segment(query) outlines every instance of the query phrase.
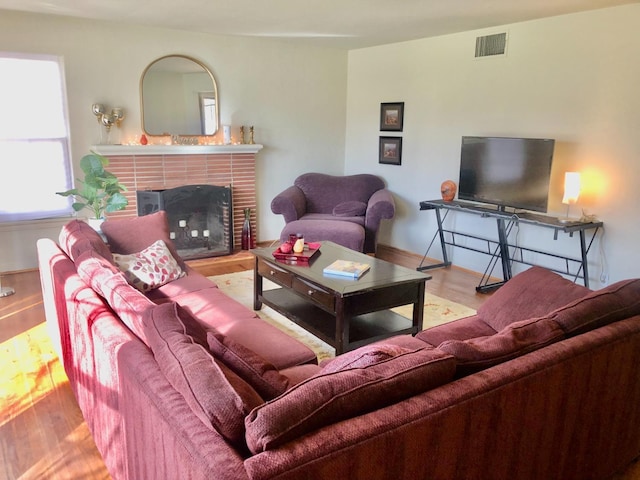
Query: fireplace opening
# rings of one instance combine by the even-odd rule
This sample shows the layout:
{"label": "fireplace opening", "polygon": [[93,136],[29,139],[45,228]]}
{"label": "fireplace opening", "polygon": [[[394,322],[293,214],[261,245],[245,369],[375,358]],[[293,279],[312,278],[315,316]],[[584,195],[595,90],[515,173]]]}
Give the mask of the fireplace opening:
{"label": "fireplace opening", "polygon": [[161,210],[166,210],[169,224],[170,238],[174,241],[177,251],[183,259],[193,259],[227,255],[233,253],[233,238],[232,197],[230,187],[207,185],[187,185],[170,189],[136,191],[138,216],[142,216]]}

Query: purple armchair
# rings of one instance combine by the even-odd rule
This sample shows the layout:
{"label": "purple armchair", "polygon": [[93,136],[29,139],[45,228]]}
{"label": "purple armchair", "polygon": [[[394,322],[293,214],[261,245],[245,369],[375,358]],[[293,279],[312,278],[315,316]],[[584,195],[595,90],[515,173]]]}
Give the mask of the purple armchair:
{"label": "purple armchair", "polygon": [[372,174],[361,174],[346,176],[335,176],[319,173],[306,173],[296,178],[293,185],[276,196],[271,203],[272,213],[284,215],[285,225],[279,239],[284,242],[288,239],[290,234],[302,233],[308,242],[329,240],[354,250],[366,253],[376,253],[377,235],[382,220],[394,218],[395,204],[391,192],[386,189],[383,180]]}

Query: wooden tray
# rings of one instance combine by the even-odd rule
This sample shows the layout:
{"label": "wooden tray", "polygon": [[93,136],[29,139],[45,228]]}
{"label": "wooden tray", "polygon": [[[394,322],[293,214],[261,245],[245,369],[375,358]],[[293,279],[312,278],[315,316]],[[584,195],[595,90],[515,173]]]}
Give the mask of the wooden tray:
{"label": "wooden tray", "polygon": [[314,243],[312,244],[305,244],[306,247],[304,251],[300,253],[291,252],[286,254],[281,252],[279,248],[274,251],[273,255],[278,261],[289,264],[308,265],[312,257],[319,252],[319,244]]}

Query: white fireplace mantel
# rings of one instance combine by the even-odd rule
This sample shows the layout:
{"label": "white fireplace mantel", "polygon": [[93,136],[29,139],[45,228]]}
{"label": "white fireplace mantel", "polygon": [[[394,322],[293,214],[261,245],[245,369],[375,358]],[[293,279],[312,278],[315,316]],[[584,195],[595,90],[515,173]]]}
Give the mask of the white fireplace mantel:
{"label": "white fireplace mantel", "polygon": [[132,155],[136,156],[151,155],[185,155],[208,154],[241,154],[246,153],[255,154],[264,147],[260,144],[211,145],[106,145],[92,145],[91,150],[101,155],[110,156]]}

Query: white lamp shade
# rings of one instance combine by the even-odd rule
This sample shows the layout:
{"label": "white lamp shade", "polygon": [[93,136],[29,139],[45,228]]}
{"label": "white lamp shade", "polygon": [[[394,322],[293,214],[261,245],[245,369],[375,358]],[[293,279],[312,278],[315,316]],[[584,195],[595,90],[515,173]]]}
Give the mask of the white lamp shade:
{"label": "white lamp shade", "polygon": [[581,185],[579,172],[566,172],[565,175],[564,191],[564,195],[562,201],[563,204],[574,204],[577,202],[580,192]]}

